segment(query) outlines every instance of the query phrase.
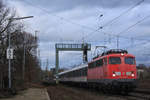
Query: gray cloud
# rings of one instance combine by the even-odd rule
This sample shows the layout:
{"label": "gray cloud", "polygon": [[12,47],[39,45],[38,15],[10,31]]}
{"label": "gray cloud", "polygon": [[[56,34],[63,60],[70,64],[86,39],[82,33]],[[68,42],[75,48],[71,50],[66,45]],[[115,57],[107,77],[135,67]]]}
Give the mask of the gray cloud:
{"label": "gray cloud", "polygon": [[[79,7],[83,6],[81,7],[91,8],[95,7],[102,8],[110,9],[111,8],[116,8],[129,6],[134,5],[138,2],[142,0],[52,0],[46,1],[48,0],[42,0],[37,2],[37,0],[31,0],[33,1],[29,1],[36,5],[40,5],[41,7],[41,5],[45,7],[52,8],[48,10],[56,12],[58,11],[71,10],[75,8]],[[144,4],[145,3],[149,3],[149,1],[147,0],[145,0]]]}

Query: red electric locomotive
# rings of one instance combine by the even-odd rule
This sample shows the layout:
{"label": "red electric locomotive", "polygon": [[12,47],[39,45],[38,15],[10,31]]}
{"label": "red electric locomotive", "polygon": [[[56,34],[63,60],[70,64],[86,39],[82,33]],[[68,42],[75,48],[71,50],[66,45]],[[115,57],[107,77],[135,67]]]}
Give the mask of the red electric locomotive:
{"label": "red electric locomotive", "polygon": [[[110,50],[102,54],[102,55],[95,58],[88,64],[88,68],[87,81],[91,84],[95,83],[99,86],[105,91],[108,90],[108,91],[112,90],[116,90],[120,92],[120,91],[128,93],[128,92],[133,90],[135,88],[136,84],[137,75],[136,74],[136,65],[135,56],[134,56],[130,54],[125,50],[116,49],[118,50],[113,49],[115,50]],[[99,85],[100,84],[102,85]]]}
{"label": "red electric locomotive", "polygon": [[103,90],[104,92],[117,91],[120,93],[123,92],[127,93],[133,90],[136,86],[136,81],[137,77],[136,72],[136,65],[135,56],[134,56],[130,54],[125,50],[117,49],[113,49],[108,51],[103,53],[103,54],[96,57],[90,62],[87,64],[81,65],[75,68],[62,72],[58,74],[60,81],[60,82],[71,83],[78,83],[83,85],[87,85],[90,87],[99,88]]}

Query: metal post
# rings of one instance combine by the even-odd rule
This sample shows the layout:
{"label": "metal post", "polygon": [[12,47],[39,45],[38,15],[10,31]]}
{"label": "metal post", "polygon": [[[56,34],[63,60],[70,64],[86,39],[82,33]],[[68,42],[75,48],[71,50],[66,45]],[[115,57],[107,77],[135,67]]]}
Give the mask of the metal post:
{"label": "metal post", "polygon": [[57,49],[56,52],[56,67],[55,71],[56,69],[56,74],[58,74],[58,72],[59,60],[58,53],[59,53]]}
{"label": "metal post", "polygon": [[[8,72],[9,84],[9,88],[11,88],[11,59],[9,59],[8,62]],[[14,20],[18,20],[30,18],[33,18],[33,16],[26,16],[28,17],[22,17],[16,18],[12,18],[8,19],[11,21]],[[9,41],[8,39],[9,45],[8,47],[10,50],[11,46],[10,40],[11,36],[11,33],[9,33]]]}
{"label": "metal post", "polygon": [[119,34],[117,37],[117,49],[119,49]]}
{"label": "metal post", "polygon": [[84,63],[88,62],[87,55],[88,45],[87,44],[83,44],[83,63]]}
{"label": "metal post", "polygon": [[[9,62],[8,67],[8,72],[9,84],[9,88],[11,88],[11,59],[9,59],[9,60],[8,64]],[[11,33],[9,33],[9,44],[8,48],[10,49],[11,46],[10,41]]]}
{"label": "metal post", "polygon": [[25,43],[24,45],[24,49],[23,60],[22,73],[22,78],[24,82],[24,78],[25,74],[24,76],[25,70],[25,53],[26,51],[25,47]]}
{"label": "metal post", "polygon": [[56,72],[55,74],[56,76],[56,84],[58,84],[58,79],[57,78],[59,77],[57,77],[59,65],[59,52],[56,48],[56,70],[55,68]]}
{"label": "metal post", "polygon": [[26,35],[24,36],[23,47],[23,59],[22,72],[22,76],[23,82],[24,84],[25,74],[25,65],[26,61],[25,63],[26,53]]}

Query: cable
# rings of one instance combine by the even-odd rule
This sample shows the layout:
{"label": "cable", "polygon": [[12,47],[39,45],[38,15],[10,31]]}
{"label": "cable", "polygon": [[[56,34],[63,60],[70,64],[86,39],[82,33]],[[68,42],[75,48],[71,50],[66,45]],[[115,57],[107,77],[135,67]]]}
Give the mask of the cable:
{"label": "cable", "polygon": [[[120,32],[116,35],[112,35],[118,37],[118,35],[120,39],[120,37],[123,38],[130,39],[130,37],[127,37],[121,36],[118,34],[124,33],[124,32],[129,30],[138,24],[142,22],[148,18],[150,17],[150,15],[147,16],[142,19],[138,21],[134,24],[130,26],[124,30]],[[90,33],[85,37],[88,37],[90,35],[90,39],[91,37],[92,36],[89,34],[96,32],[100,30],[98,29]],[[110,33],[103,32],[104,34],[111,35]],[[146,40],[144,39],[139,39],[133,38],[136,40]],[[150,41],[149,39],[148,41]]]}
{"label": "cable", "polygon": [[36,5],[34,5],[30,2],[25,0],[23,0],[25,3],[30,5],[35,8],[37,8],[43,11],[49,15],[56,17],[57,17],[62,20],[63,20],[68,23],[73,24],[77,26],[83,27],[90,30],[96,30],[88,26],[82,25],[78,23],[76,23],[69,19],[67,19],[61,16],[59,16],[55,14],[53,14],[45,9],[40,7]]}
{"label": "cable", "polygon": [[[148,18],[150,17],[150,15],[147,16],[142,19],[138,21],[134,24],[130,26],[124,30],[120,32],[116,35],[112,35],[118,37],[118,35],[120,39],[120,37],[123,38],[131,39],[128,37],[121,36],[118,34],[124,33],[124,32],[129,30],[138,24],[142,22]],[[133,38],[136,40],[144,40],[146,39],[139,39]],[[104,33],[110,35],[109,33],[103,32]],[[148,41],[150,41],[150,40],[146,40]],[[96,31],[98,31],[97,29]]]}
{"label": "cable", "polygon": [[[81,28],[86,28],[86,29],[92,30],[93,32],[90,33],[88,34],[91,34],[94,33],[100,29],[97,29],[96,30],[95,29],[88,26],[82,25],[78,23],[76,23],[72,21],[70,19],[66,19],[67,18],[62,17],[55,14],[50,13],[50,12],[38,6],[33,5],[31,2],[28,2],[28,1],[23,0],[27,4],[31,5],[32,7],[37,8],[43,11],[49,15],[51,15],[51,16],[58,17],[59,19],[64,20],[65,22],[73,24],[73,25],[80,26]],[[102,17],[102,15],[99,16]],[[86,35],[85,37],[89,35]],[[94,30],[94,31],[93,30]]]}
{"label": "cable", "polygon": [[134,24],[130,26],[124,30],[118,33],[118,35],[124,32],[129,30],[138,24],[142,22],[148,18],[150,17],[150,15],[147,16],[143,18],[143,19],[138,21]]}
{"label": "cable", "polygon": [[[92,32],[85,36],[87,37],[91,34],[96,32],[103,28],[103,27],[109,25],[107,24],[111,23],[126,13],[138,6],[143,2],[145,1],[143,0],[140,1],[136,4],[130,8],[126,11],[122,13],[118,16],[113,19],[104,25],[100,27],[96,30]],[[141,22],[136,23],[136,24],[131,27],[133,27],[137,24]],[[104,32],[102,33],[106,34],[111,35],[109,34]],[[123,32],[124,32],[124,31],[123,30]],[[115,36],[115,35],[114,34],[114,36]],[[117,36],[117,35],[116,34],[116,36]]]}
{"label": "cable", "polygon": [[112,23],[119,18],[133,9],[138,6],[143,2],[145,1],[143,0],[140,1],[130,8],[129,9],[122,13],[118,16],[108,22],[102,26],[100,27],[105,27]]}
{"label": "cable", "polygon": [[[98,31],[109,24],[113,22],[122,16],[126,13],[127,13],[131,10],[138,6],[143,2],[145,1],[143,0],[140,1],[130,8],[129,9],[122,13],[118,16],[108,22],[104,25],[100,27],[96,30],[90,33],[87,35],[86,36],[86,37],[90,35],[89,34],[90,34],[94,33]],[[108,35],[109,35],[109,34],[108,33]]]}
{"label": "cable", "polygon": [[[90,27],[83,25],[82,25],[78,23],[76,23],[72,21],[69,19],[67,19],[63,17],[59,16],[55,14],[53,14],[50,12],[36,5],[34,5],[30,2],[23,0],[25,3],[31,5],[31,6],[39,9],[43,11],[49,15],[56,17],[58,17],[60,19],[65,21],[66,22],[79,26],[83,28],[83,27],[87,29],[92,30],[92,32],[88,33],[89,34],[84,37],[86,37],[90,36],[90,34],[94,33],[100,30],[102,27],[100,27],[97,29],[96,30]],[[141,4],[144,0],[141,1],[137,3],[137,4],[130,8],[131,9],[132,7],[132,9]],[[112,35],[114,34],[107,33],[103,31],[102,32],[104,34],[111,35],[114,36],[118,36],[116,35]],[[122,38],[131,39],[129,37],[119,36]],[[127,12],[129,10],[130,11],[128,8]],[[141,40],[143,40],[142,38]],[[77,41],[78,41],[78,40],[77,39]]]}
{"label": "cable", "polygon": [[[101,27],[97,29],[96,30],[90,27],[83,25],[82,25],[78,23],[76,23],[63,17],[59,16],[55,14],[53,14],[46,10],[38,6],[33,5],[32,3],[27,1],[23,0],[25,3],[31,5],[31,6],[39,9],[43,11],[49,15],[54,16],[60,18],[60,19],[65,21],[66,22],[79,26],[83,28],[83,27],[87,29],[92,30],[92,32],[88,34],[94,33],[100,30],[101,28]],[[89,35],[84,36],[87,37]],[[101,17],[102,17],[102,16],[101,15]],[[108,34],[108,33],[107,32],[107,34]]]}
{"label": "cable", "polygon": [[[135,44],[134,47],[138,47],[136,46],[142,44],[147,44],[149,42],[146,41],[144,42]],[[133,46],[129,46],[125,48],[128,49],[132,47],[133,50]]]}

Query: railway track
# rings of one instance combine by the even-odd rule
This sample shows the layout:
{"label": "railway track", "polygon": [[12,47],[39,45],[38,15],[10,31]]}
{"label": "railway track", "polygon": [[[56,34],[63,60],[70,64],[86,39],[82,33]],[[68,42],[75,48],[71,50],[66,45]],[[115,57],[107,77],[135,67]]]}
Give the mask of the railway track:
{"label": "railway track", "polygon": [[[96,93],[100,92],[100,93],[111,97],[112,95],[112,97],[121,98],[125,98],[127,100],[150,100],[150,89],[141,89],[137,88],[134,92],[129,93],[128,95],[118,94],[108,94],[110,93],[106,94],[108,93],[104,94],[101,90],[101,92],[98,90],[93,89],[95,90],[91,90]],[[91,89],[86,89],[87,91]],[[85,88],[84,87],[84,89],[85,89]],[[118,99],[117,98],[117,100],[118,100]]]}
{"label": "railway track", "polygon": [[[110,97],[117,98],[115,99],[119,100],[121,99],[121,100],[122,100],[121,98],[124,98],[122,99],[125,100],[150,100],[150,94],[141,93],[133,92],[131,93],[130,93],[127,95],[113,94],[103,94]],[[118,99],[119,97],[120,99],[119,99]]]}
{"label": "railway track", "polygon": [[136,91],[132,92],[127,95],[113,95],[116,97],[124,98],[128,100],[150,100],[150,90],[144,89],[145,90],[141,89],[137,89]]}
{"label": "railway track", "polygon": [[132,100],[130,99],[135,100],[150,100],[150,94],[138,93],[133,92],[135,93],[130,93],[128,99],[129,99]]}
{"label": "railway track", "polygon": [[133,97],[138,98],[135,100],[139,99],[140,100],[150,100],[150,90],[146,89],[136,89],[133,93],[129,93],[130,98],[131,97]]}
{"label": "railway track", "polygon": [[[65,85],[59,85],[53,86],[51,85],[48,90],[49,90],[50,95],[55,99],[51,99],[54,100],[60,100],[56,97],[60,97],[58,96],[61,95],[63,97],[59,99],[62,100],[66,100],[68,99],[65,98],[69,98],[68,100],[69,100],[71,97],[72,100],[82,100],[80,99],[87,100],[91,100],[91,98],[95,98],[94,100],[104,99],[105,100],[150,100],[150,90],[148,89],[142,89],[138,88],[133,92],[132,92],[127,95],[115,94],[111,94],[107,93],[105,94],[101,92],[103,91],[99,90],[93,89],[92,90],[87,88],[77,87]],[[72,98],[74,98],[76,99],[72,99]],[[82,98],[85,97],[84,99]],[[65,99],[62,99],[63,98]]]}
{"label": "railway track", "polygon": [[135,91],[136,93],[140,93],[149,94],[150,96],[150,89],[136,89]]}

